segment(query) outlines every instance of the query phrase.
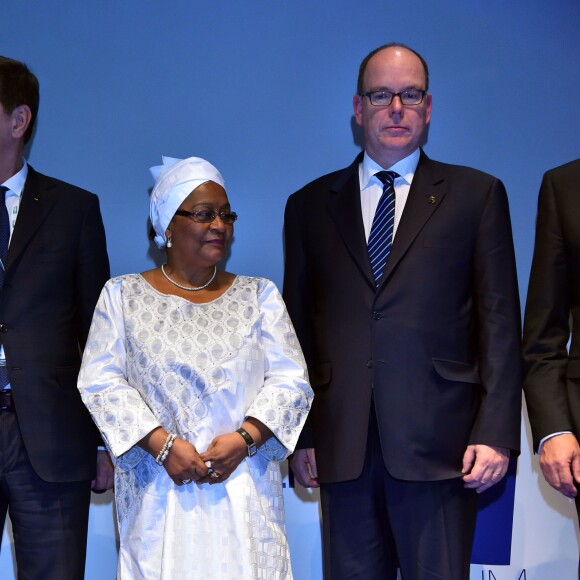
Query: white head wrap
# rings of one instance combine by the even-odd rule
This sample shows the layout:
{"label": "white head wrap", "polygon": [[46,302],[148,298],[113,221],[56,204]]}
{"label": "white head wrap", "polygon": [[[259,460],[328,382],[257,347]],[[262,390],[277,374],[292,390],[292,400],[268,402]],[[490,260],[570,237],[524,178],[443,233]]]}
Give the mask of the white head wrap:
{"label": "white head wrap", "polygon": [[213,181],[225,189],[225,183],[219,171],[211,164],[202,158],[192,157],[183,160],[162,156],[162,165],[151,167],[150,170],[155,182],[150,201],[150,217],[152,225],[156,233],[155,242],[160,249],[166,245],[166,230],[177,209],[195,188],[208,181]]}

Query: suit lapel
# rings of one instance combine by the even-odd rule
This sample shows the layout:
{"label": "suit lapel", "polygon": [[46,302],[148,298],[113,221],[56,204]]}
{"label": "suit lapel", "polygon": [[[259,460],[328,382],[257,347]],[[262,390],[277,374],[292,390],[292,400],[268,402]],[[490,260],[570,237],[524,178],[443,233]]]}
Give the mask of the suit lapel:
{"label": "suit lapel", "polygon": [[442,202],[446,193],[446,185],[443,175],[438,172],[433,162],[421,151],[421,155],[400,222],[398,226],[393,245],[381,282],[379,290],[387,283],[398,264],[403,258],[411,245],[424,226],[434,213]]}
{"label": "suit lapel", "polygon": [[369,284],[374,288],[374,282],[368,254],[361,209],[359,176],[358,168],[363,156],[362,152],[349,167],[344,170],[332,188],[327,206],[330,214],[336,225],[337,229],[354,261],[364,277],[368,280]]}
{"label": "suit lapel", "polygon": [[44,177],[29,166],[28,173],[24,188],[16,222],[9,248],[6,269],[8,272],[11,266],[26,247],[53,207],[53,203],[49,196],[45,195],[51,186]]}

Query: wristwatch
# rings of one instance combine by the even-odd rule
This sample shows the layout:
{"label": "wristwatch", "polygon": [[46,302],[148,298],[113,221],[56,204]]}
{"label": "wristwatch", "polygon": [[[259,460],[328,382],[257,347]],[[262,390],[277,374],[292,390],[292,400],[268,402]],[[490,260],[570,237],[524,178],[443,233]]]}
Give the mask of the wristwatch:
{"label": "wristwatch", "polygon": [[244,440],[246,444],[248,456],[251,457],[257,453],[257,446],[254,440],[248,432],[243,428],[241,427],[235,431],[240,434]]}

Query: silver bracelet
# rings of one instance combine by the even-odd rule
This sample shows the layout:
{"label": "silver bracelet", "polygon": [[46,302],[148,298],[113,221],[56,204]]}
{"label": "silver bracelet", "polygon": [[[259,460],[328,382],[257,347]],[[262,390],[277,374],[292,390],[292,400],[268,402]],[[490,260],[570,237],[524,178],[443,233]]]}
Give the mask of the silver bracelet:
{"label": "silver bracelet", "polygon": [[166,459],[173,444],[177,436],[177,435],[173,433],[169,433],[164,444],[161,449],[155,460],[158,465],[162,465]]}

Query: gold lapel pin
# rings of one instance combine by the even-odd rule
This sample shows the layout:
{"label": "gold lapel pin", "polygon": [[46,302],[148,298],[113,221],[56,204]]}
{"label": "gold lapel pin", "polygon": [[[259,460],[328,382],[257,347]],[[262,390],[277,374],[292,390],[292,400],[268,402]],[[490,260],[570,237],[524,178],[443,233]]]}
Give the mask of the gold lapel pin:
{"label": "gold lapel pin", "polygon": [[427,198],[427,202],[430,204],[435,204],[437,202],[437,198],[434,196],[428,196]]}

